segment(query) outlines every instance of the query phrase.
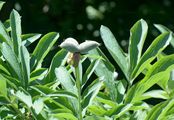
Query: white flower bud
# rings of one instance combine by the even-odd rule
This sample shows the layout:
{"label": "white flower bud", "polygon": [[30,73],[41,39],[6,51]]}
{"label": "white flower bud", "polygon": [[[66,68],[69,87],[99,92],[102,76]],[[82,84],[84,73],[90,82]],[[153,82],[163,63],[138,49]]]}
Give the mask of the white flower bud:
{"label": "white flower bud", "polygon": [[63,48],[72,53],[80,53],[84,54],[93,49],[99,46],[100,44],[98,42],[92,41],[86,41],[82,43],[79,45],[79,44],[75,39],[71,38],[67,38],[64,42],[60,44],[60,47]]}
{"label": "white flower bud", "polygon": [[79,44],[78,43],[75,39],[71,38],[66,38],[68,39],[64,39],[66,40],[60,44],[60,47],[65,49],[69,51],[69,52],[76,53],[74,52],[79,52],[78,48]]}
{"label": "white flower bud", "polygon": [[86,41],[82,43],[81,43],[78,48],[80,52],[80,53],[84,54],[93,49],[99,46],[100,44],[98,42],[92,41]]}

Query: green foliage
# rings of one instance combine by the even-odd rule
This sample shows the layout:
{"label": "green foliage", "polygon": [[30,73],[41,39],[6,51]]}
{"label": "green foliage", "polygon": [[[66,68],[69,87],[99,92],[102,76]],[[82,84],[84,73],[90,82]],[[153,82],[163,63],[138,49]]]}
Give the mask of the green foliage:
{"label": "green foliage", "polygon": [[[125,76],[125,78],[118,81],[112,77],[115,71],[112,65],[106,57],[101,51],[100,49],[90,51],[90,55],[98,55],[103,56],[105,62],[106,62],[104,67],[102,67],[104,64],[99,64],[95,72],[99,77],[103,76],[107,79],[104,80],[105,90],[107,92],[98,95],[94,102],[96,105],[89,107],[89,111],[95,115],[102,116],[107,116],[113,119],[135,119],[139,120],[141,118],[142,120],[147,119],[161,119],[159,120],[172,118],[171,114],[167,115],[169,107],[167,107],[165,112],[161,112],[163,107],[159,106],[160,105],[166,106],[170,100],[173,100],[173,91],[171,87],[172,82],[173,78],[169,77],[172,75],[174,57],[172,53],[172,55],[166,55],[160,56],[163,54],[163,50],[171,43],[172,44],[174,38],[173,34],[170,30],[165,27],[161,25],[155,25],[162,33],[158,36],[154,40],[144,53],[142,51],[145,40],[147,33],[148,27],[146,21],[142,20],[137,21],[130,30],[130,38],[129,49],[128,53],[123,52],[123,51],[117,42],[115,38],[109,29],[105,26],[101,26],[100,30],[101,36],[105,46],[115,61],[121,69]],[[150,100],[150,98],[160,99],[167,100],[163,103],[167,103],[164,105],[162,102],[153,106],[153,105],[148,104],[143,100]],[[157,89],[152,89],[154,85],[158,85],[161,87]],[[106,67],[111,64],[112,68]],[[134,84],[134,80],[139,81]],[[115,94],[116,99],[112,99]],[[157,108],[156,112],[153,111]]]}
{"label": "green foliage", "polygon": [[3,6],[5,2],[1,1],[0,2],[0,11]]}
{"label": "green foliage", "polygon": [[[172,31],[161,25],[154,25],[162,32],[159,36],[158,35],[144,53],[143,50],[144,45],[148,29],[147,23],[142,19],[136,22],[130,30],[130,41],[128,51],[128,53],[124,52],[111,32],[106,26],[101,26],[100,31],[102,39],[106,48],[124,74],[124,78],[119,80],[118,76],[122,72],[111,62],[100,48],[92,49],[100,45],[96,42],[89,41],[80,44],[84,50],[86,55],[82,55],[79,51],[76,53],[80,59],[76,67],[65,63],[71,58],[70,53],[64,49],[59,50],[54,56],[49,67],[45,68],[42,64],[59,37],[59,33],[51,32],[41,36],[41,34],[22,34],[21,27],[21,18],[17,11],[13,10],[10,15],[9,24],[9,28],[5,27],[5,23],[0,22],[0,107],[0,119],[9,119],[28,120],[32,119],[39,120],[115,120],[165,120],[172,120],[174,112],[174,102],[173,98],[174,94],[173,82],[174,78],[173,72],[174,66],[174,54],[168,55],[164,54],[164,50],[168,45],[173,44],[174,37]],[[40,39],[33,52],[29,52],[28,47],[39,38]],[[160,99],[162,102],[152,104],[150,99]],[[154,88],[156,84],[158,87]]]}
{"label": "green foliage", "polygon": [[[38,120],[57,119],[70,119],[74,120],[81,119],[86,116],[86,112],[87,108],[91,105],[93,100],[98,93],[100,89],[103,84],[102,78],[98,78],[90,84],[88,82],[97,66],[101,62],[101,57],[97,57],[89,66],[83,76],[82,67],[81,63],[78,68],[75,69],[70,67],[69,64],[66,68],[66,61],[68,56],[67,51],[63,49],[57,52],[53,58],[51,64],[49,68],[43,68],[42,64],[45,58],[50,51],[54,44],[58,40],[59,34],[55,32],[51,32],[41,37],[41,34],[22,34],[21,27],[21,18],[17,11],[13,10],[10,15],[10,32],[4,27],[4,23],[0,22],[1,27],[0,28],[0,49],[1,55],[0,70],[2,71],[0,75],[1,90],[0,95],[1,109],[0,113],[2,117],[0,119],[34,119]],[[36,47],[32,53],[29,52],[27,47],[40,38],[40,39]],[[3,115],[5,111],[8,114]],[[95,46],[90,47],[91,50]]]}

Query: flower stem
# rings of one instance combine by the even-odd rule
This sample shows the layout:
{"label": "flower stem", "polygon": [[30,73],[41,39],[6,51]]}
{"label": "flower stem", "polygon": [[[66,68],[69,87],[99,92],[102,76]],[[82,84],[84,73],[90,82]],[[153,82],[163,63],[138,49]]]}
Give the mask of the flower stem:
{"label": "flower stem", "polygon": [[82,120],[82,112],[81,99],[81,86],[80,77],[80,73],[79,64],[76,68],[75,66],[76,81],[76,84],[78,92],[78,120]]}

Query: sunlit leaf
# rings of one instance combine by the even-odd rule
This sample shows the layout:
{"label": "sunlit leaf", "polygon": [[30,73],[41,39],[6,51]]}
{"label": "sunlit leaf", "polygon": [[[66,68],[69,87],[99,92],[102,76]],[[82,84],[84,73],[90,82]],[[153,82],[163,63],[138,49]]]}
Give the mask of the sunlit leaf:
{"label": "sunlit leaf", "polygon": [[110,53],[121,69],[122,70],[126,77],[128,77],[128,64],[125,54],[119,45],[117,41],[112,33],[109,29],[110,28],[104,27],[106,26],[101,26],[100,31],[102,39],[106,47]]}
{"label": "sunlit leaf", "polygon": [[139,61],[141,56],[142,51],[144,42],[147,34],[148,27],[146,22],[142,19],[138,21],[134,24],[134,25],[130,30],[130,36],[129,40],[130,38],[129,49],[129,62],[130,68],[129,66],[129,71],[131,74],[133,70]]}

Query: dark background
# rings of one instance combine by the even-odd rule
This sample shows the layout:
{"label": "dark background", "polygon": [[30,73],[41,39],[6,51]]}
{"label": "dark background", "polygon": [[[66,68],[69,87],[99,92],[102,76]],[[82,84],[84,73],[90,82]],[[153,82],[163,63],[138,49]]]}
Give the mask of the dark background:
{"label": "dark background", "polygon": [[[173,31],[174,27],[174,1],[170,0],[5,0],[6,4],[5,4],[0,12],[0,18],[3,22],[8,19],[11,11],[14,8],[19,12],[22,17],[22,27],[23,33],[40,33],[45,34],[52,31],[60,32],[60,36],[58,44],[68,37],[73,37],[81,42],[87,39],[94,40],[102,43],[99,33],[100,25],[104,25],[110,28],[124,50],[127,52],[129,35],[129,31],[132,25],[137,21],[142,18],[147,22],[149,26],[149,30],[147,39],[145,43],[145,49],[153,40],[159,33],[153,26],[154,23],[162,24],[166,26]],[[105,48],[101,45],[101,50],[102,48],[105,52]],[[49,61],[51,57],[47,59]]]}

